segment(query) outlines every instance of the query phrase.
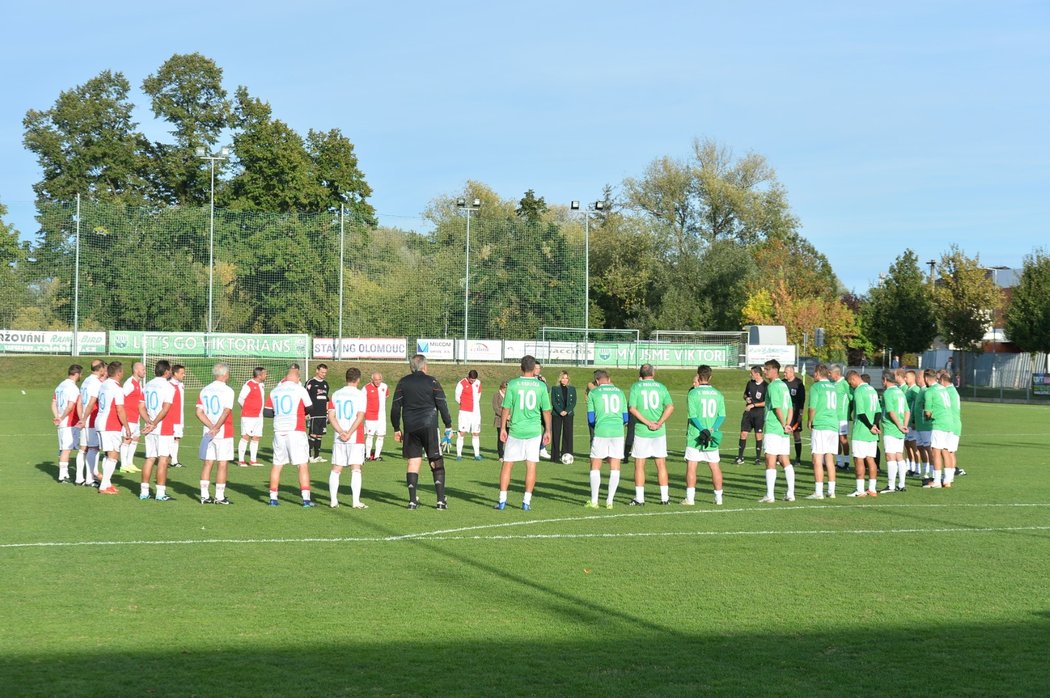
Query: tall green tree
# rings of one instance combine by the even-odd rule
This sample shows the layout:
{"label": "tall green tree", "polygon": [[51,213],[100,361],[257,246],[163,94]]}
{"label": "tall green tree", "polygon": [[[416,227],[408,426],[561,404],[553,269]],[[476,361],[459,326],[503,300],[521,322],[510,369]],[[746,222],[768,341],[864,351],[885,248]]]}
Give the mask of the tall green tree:
{"label": "tall green tree", "polygon": [[1050,257],[1045,249],[1038,249],[1025,258],[1020,280],[1018,284],[1012,291],[1012,295],[1006,311],[1006,321],[1005,328],[1007,337],[1024,351],[1050,353]]}
{"label": "tall green tree", "polygon": [[880,285],[872,289],[862,308],[862,322],[867,336],[880,346],[893,349],[895,353],[920,353],[929,348],[937,334],[937,323],[932,290],[920,266],[918,257],[913,250],[909,249],[897,257]]}
{"label": "tall green tree", "polygon": [[950,249],[942,255],[937,268],[939,276],[933,294],[940,334],[944,340],[960,349],[980,352],[982,340],[991,325],[995,313],[1001,306],[1002,294],[980,263],[979,257],[967,257],[957,245],[952,245]]}
{"label": "tall green tree", "polygon": [[543,197],[537,197],[533,189],[528,189],[520,200],[516,210],[516,214],[530,225],[538,225],[548,211],[548,206]]}
{"label": "tall green tree", "polygon": [[353,143],[338,128],[323,132],[310,130],[307,137],[307,149],[313,165],[314,176],[324,197],[317,203],[316,210],[338,211],[341,204],[357,222],[364,223],[374,227],[377,223],[375,211],[368,199],[373,193],[359,166]]}
{"label": "tall green tree", "polygon": [[0,203],[0,328],[10,328],[19,310],[25,301],[27,288],[21,268],[27,258],[28,251],[26,245],[19,240],[19,233],[13,226],[4,220],[8,210],[4,204]]}

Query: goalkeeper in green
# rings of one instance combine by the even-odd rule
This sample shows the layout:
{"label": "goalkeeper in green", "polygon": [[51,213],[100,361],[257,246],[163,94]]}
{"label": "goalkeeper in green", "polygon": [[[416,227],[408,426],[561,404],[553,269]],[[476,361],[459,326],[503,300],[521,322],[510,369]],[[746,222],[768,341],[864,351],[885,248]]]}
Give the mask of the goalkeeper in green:
{"label": "goalkeeper in green", "polygon": [[725,406],[723,395],[710,384],[712,370],[710,366],[700,365],[694,378],[694,386],[687,395],[688,421],[685,455],[686,465],[686,495],[681,504],[694,507],[698,462],[706,462],[711,471],[715,505],[723,505],[723,478],[720,466],[719,445],[722,439],[721,427],[726,417]]}

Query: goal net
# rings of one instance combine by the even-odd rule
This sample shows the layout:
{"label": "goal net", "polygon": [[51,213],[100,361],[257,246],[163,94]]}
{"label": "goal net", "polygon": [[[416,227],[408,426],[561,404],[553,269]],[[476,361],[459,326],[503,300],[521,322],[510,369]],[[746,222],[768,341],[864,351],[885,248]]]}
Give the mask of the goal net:
{"label": "goal net", "polygon": [[640,335],[639,330],[629,329],[592,329],[569,327],[549,327],[545,326],[540,329],[536,342],[526,347],[539,361],[551,364],[589,365],[605,365],[597,361],[597,354],[599,347],[609,348],[621,345],[632,345],[638,342]]}

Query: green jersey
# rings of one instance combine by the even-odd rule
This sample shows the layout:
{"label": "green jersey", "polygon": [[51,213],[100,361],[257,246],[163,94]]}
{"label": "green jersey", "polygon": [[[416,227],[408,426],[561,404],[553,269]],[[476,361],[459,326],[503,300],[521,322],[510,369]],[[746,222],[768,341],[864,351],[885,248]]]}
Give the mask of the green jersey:
{"label": "green jersey", "polygon": [[917,385],[918,389],[913,407],[913,414],[916,432],[926,432],[931,431],[932,427],[925,415],[926,405],[926,395],[928,388],[924,386],[919,388]]}
{"label": "green jersey", "polygon": [[624,416],[627,410],[627,401],[622,390],[609,383],[599,385],[590,391],[587,398],[587,408],[588,414],[594,414],[594,437],[599,438],[621,438],[625,436],[625,423]]}
{"label": "green jersey", "polygon": [[541,420],[542,412],[552,410],[550,395],[545,385],[538,378],[522,376],[511,380],[508,384],[502,407],[510,409],[510,423],[508,435],[520,439],[529,439],[544,434],[544,426]]}
{"label": "green jersey", "polygon": [[898,386],[891,386],[884,391],[883,398],[883,409],[882,430],[884,435],[899,439],[904,438],[905,434],[893,421],[889,416],[891,412],[896,414],[898,420],[907,427],[906,413],[909,409],[905,393]]}
{"label": "green jersey", "polygon": [[950,397],[951,403],[951,411],[953,419],[953,426],[952,433],[960,437],[962,432],[961,417],[961,402],[959,394],[954,385],[949,385],[946,389]]}
{"label": "green jersey", "polygon": [[810,389],[809,398],[809,407],[813,412],[812,430],[834,431],[838,434],[840,418],[838,404],[839,396],[835,386],[827,379],[823,379],[814,383]]}
{"label": "green jersey", "polygon": [[[702,451],[717,451],[723,435],[720,429],[715,427],[716,422],[720,428],[726,415],[723,395],[711,385],[701,385],[691,389],[687,396],[688,414],[688,423],[686,439],[686,448],[695,448]],[[698,442],[701,429],[708,429],[711,433],[711,441],[707,447],[701,447]],[[694,422],[699,422],[702,428],[697,427]]]}
{"label": "green jersey", "polygon": [[840,423],[848,420],[851,397],[851,391],[848,382],[844,377],[833,383],[835,389],[837,394],[838,418]]}
{"label": "green jersey", "polygon": [[916,413],[916,406],[921,390],[918,385],[914,384],[903,389],[907,400],[908,408],[910,412],[910,417],[908,426],[917,430],[918,417]]}
{"label": "green jersey", "polygon": [[[782,379],[777,379],[768,384],[765,419],[765,434],[786,435],[781,419],[790,424],[790,417],[789,413],[792,408],[790,392]],[[776,413],[777,408],[782,412],[779,418]]]}
{"label": "green jersey", "polygon": [[947,389],[939,384],[926,388],[925,401],[925,410],[931,413],[931,430],[951,432],[954,420],[951,411],[951,399]]}
{"label": "green jersey", "polygon": [[[670,394],[664,385],[652,379],[644,379],[636,382],[632,387],[630,392],[629,407],[635,408],[647,421],[656,422],[661,418],[666,407],[673,404]],[[635,429],[635,438],[656,438],[666,435],[666,425],[662,425],[655,431],[649,429],[645,424],[638,422]]]}
{"label": "green jersey", "polygon": [[880,412],[879,395],[870,384],[862,383],[855,389],[853,398],[854,412],[854,422],[851,434],[853,440],[865,442],[878,442],[878,436],[870,431],[870,427],[864,425],[860,418],[862,416],[866,417],[870,424],[874,425],[876,415]]}

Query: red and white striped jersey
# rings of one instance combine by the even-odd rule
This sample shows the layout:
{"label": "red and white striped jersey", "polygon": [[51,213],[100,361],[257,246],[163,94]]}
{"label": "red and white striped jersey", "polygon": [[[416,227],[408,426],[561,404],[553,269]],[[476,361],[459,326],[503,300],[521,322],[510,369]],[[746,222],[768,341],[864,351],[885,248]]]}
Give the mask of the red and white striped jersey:
{"label": "red and white striped jersey", "polygon": [[[367,399],[364,391],[352,386],[345,386],[334,393],[328,402],[329,415],[334,418],[334,424],[339,431],[343,431],[351,425],[358,414],[366,410]],[[353,433],[349,444],[364,444],[364,420],[358,427]]]}
{"label": "red and white striped jersey", "polygon": [[389,389],[386,383],[382,381],[377,387],[374,383],[370,382],[366,384],[364,391],[366,396],[365,419],[371,421],[385,419],[387,398]]}
{"label": "red and white striped jersey", "polygon": [[98,397],[99,410],[96,420],[96,428],[101,431],[119,431],[123,428],[118,415],[117,406],[124,406],[124,392],[121,384],[113,378],[108,378],[101,386]]}
{"label": "red and white striped jersey", "polygon": [[[82,383],[80,389],[80,410],[83,412],[87,407],[89,400],[93,397],[97,399],[102,383],[100,379],[94,374],[90,374]],[[96,419],[99,409],[97,401],[91,412],[86,418],[85,423],[88,428],[95,428]]]}
{"label": "red and white striped jersey", "polygon": [[175,389],[175,395],[172,403],[172,407],[168,414],[172,416],[173,421],[172,425],[182,425],[184,420],[183,413],[185,398],[185,388],[183,383],[173,378],[169,380]]}
{"label": "red and white striped jersey", "polygon": [[139,406],[143,399],[143,391],[139,379],[131,376],[123,385],[125,411],[127,420],[131,424],[137,424],[140,418],[139,413]]}
{"label": "red and white striped jersey", "polygon": [[79,388],[74,380],[67,378],[56,387],[53,400],[55,403],[57,412],[60,418],[70,404],[74,406],[67,417],[57,426],[64,427],[75,427],[79,420],[75,406],[79,398]]}
{"label": "red and white striped jersey", "polygon": [[455,398],[462,412],[473,412],[480,411],[481,381],[476,379],[473,383],[468,379],[464,377],[457,385],[455,391]]}
{"label": "red and white striped jersey", "polygon": [[[215,438],[233,438],[233,417],[232,413],[234,401],[234,392],[226,383],[216,380],[201,389],[197,402],[197,406],[203,409],[204,413],[213,424],[217,422],[224,409],[230,409],[221,427]],[[210,430],[205,426],[202,431],[206,433]]]}
{"label": "red and white striped jersey", "polygon": [[[147,383],[144,389],[144,398],[147,414],[153,421],[162,410],[165,404],[174,404],[176,390],[174,385],[168,380],[162,377],[155,377]],[[159,425],[159,435],[170,436],[174,434],[174,417],[170,409],[168,413]]]}
{"label": "red and white striped jersey", "polygon": [[256,418],[262,416],[263,408],[265,401],[265,383],[257,381],[253,378],[248,380],[242,387],[238,396],[238,403],[241,407],[241,414],[242,418]]}
{"label": "red and white striped jersey", "polygon": [[273,429],[275,433],[286,433],[295,431],[306,432],[306,416],[308,408],[313,404],[309,394],[301,384],[290,380],[283,380],[271,391],[265,406],[273,409],[274,413]]}

